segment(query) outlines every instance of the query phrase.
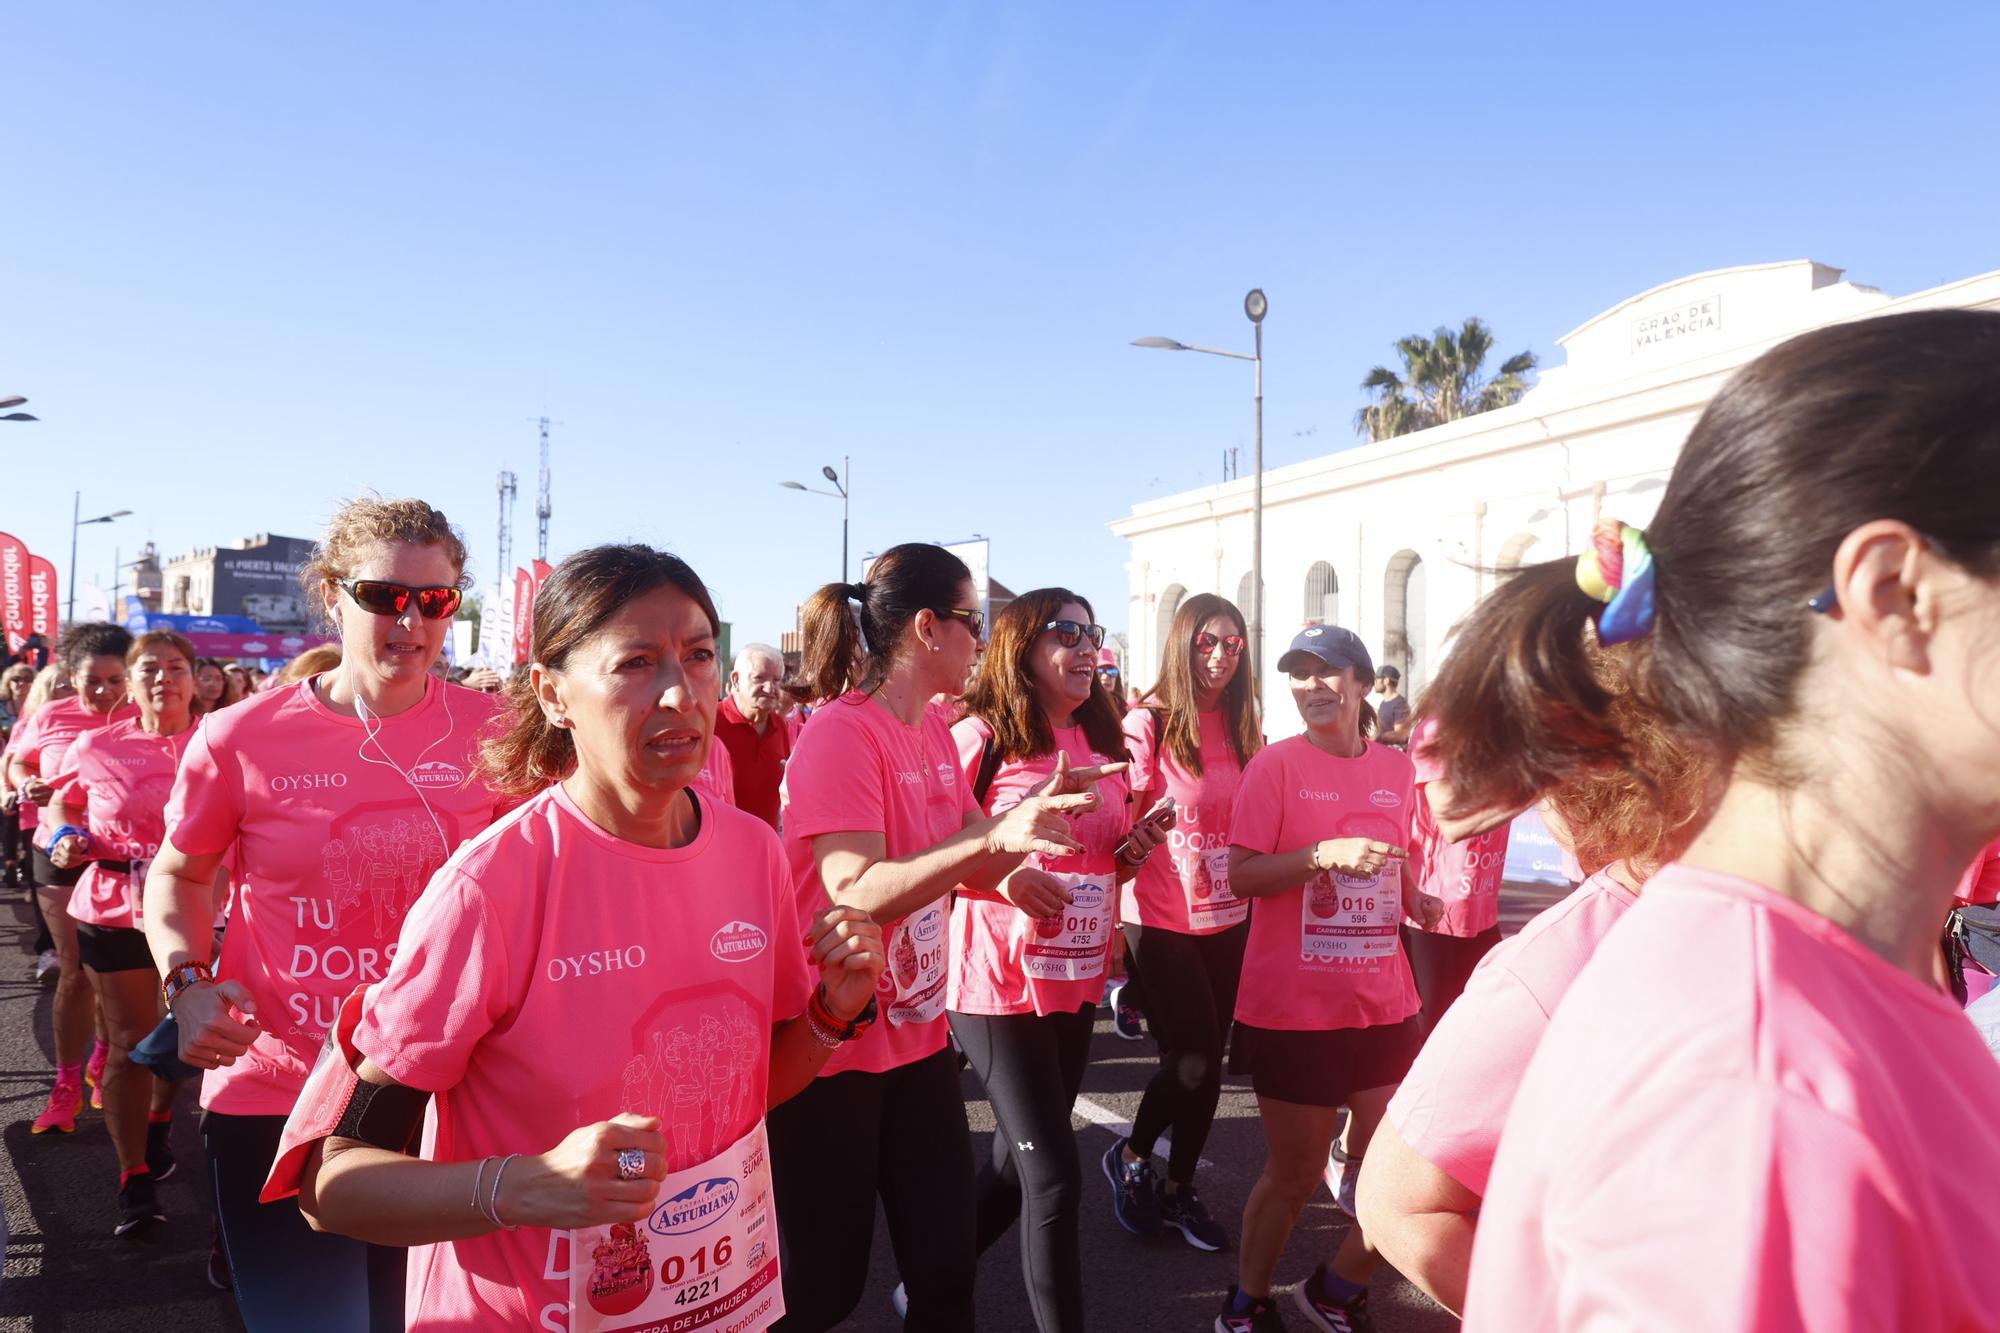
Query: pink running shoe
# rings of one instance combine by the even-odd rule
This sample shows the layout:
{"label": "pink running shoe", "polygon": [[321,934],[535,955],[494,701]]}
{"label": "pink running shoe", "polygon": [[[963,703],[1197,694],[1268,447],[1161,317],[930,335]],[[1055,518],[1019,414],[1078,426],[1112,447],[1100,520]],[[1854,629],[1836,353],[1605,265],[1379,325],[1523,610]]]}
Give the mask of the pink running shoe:
{"label": "pink running shoe", "polygon": [[102,1089],[105,1068],[108,1060],[108,1048],[103,1042],[94,1042],[91,1055],[84,1069],[84,1080],[90,1092],[90,1105],[93,1110],[103,1110]]}
{"label": "pink running shoe", "polygon": [[74,1132],[76,1117],[83,1100],[83,1088],[79,1082],[58,1081],[53,1087],[46,1108],[31,1126],[31,1133],[41,1134],[53,1131],[66,1134]]}

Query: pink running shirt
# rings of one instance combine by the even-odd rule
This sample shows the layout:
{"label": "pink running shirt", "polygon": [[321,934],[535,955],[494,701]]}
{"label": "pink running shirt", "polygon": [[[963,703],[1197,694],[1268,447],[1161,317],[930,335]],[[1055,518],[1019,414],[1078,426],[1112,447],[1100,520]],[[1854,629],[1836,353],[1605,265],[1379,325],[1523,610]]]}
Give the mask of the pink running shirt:
{"label": "pink running shirt", "polygon": [[1409,1148],[1476,1194],[1484,1194],[1503,1125],[1527,1066],[1559,1001],[1605,934],[1638,899],[1624,886],[1601,872],[1529,922],[1519,934],[1496,945],[1472,972],[1461,998],[1436,1026],[1389,1104],[1388,1116]]}
{"label": "pink running shirt", "polygon": [[[62,771],[67,751],[80,735],[107,727],[115,722],[138,718],[138,706],[126,702],[107,714],[90,710],[74,695],[44,703],[13,734],[8,749],[20,757],[30,772],[50,782]],[[46,852],[46,835],[52,828],[40,828],[41,807],[21,801],[21,827],[39,830],[31,841]]]}
{"label": "pink running shirt", "polygon": [[703,767],[694,779],[694,785],[718,804],[735,806],[733,760],[726,746],[711,736],[709,753]]}
{"label": "pink running shirt", "polygon": [[236,889],[217,976],[243,983],[255,999],[262,1035],[235,1065],[204,1074],[202,1107],[240,1116],[289,1113],[342,1000],[359,983],[381,980],[394,956],[400,921],[452,849],[487,826],[509,802],[474,776],[477,745],[499,702],[497,697],[429,678],[422,703],[394,717],[363,720],[332,712],[317,697],[314,678],[253,697],[203,719],[183,758],[167,813],[167,837],[177,849],[193,857],[239,849]]}
{"label": "pink running shirt", "polygon": [[[71,919],[101,927],[140,928],[139,900],[147,862],[156,855],[164,837],[165,813],[179,760],[195,735],[195,725],[171,737],[147,733],[135,716],[80,735],[67,751],[63,772],[51,781],[60,800],[81,818],[92,837],[91,859],[71,896],[68,908]],[[130,871],[112,870],[104,862],[130,862]]]}
{"label": "pink running shirt", "polygon": [[1477,936],[1498,926],[1500,889],[1504,877],[1511,822],[1455,844],[1444,839],[1424,791],[1430,781],[1444,776],[1442,767],[1430,761],[1425,745],[1435,730],[1435,721],[1427,719],[1411,749],[1418,789],[1412,855],[1422,889],[1442,899],[1446,911],[1433,933],[1465,938]]}
{"label": "pink running shirt", "polygon": [[[628,1111],[661,1118],[672,1172],[706,1162],[760,1124],[766,1112],[771,1026],[802,1013],[816,979],[807,962],[793,887],[777,838],[761,820],[698,796],[702,827],[684,848],[648,848],[616,838],[587,819],[560,785],[545,791],[459,850],[406,919],[388,979],[370,991],[354,1044],[398,1082],[436,1093],[422,1154],[439,1162],[548,1151],[574,1130]],[[572,1255],[569,1232],[527,1227],[412,1248],[406,1281],[409,1329],[568,1329]],[[775,1259],[775,1226],[766,1236]]]}
{"label": "pink running shirt", "polygon": [[1679,865],[1659,873],[1577,978],[1550,1024],[1514,1101],[1483,1204],[1464,1326],[1469,1330],[1692,1329],[1845,1333],[1849,1330],[1992,1330],[2000,1327],[2000,1215],[1992,1206],[1993,1181],[2000,1180],[2000,1068],[1953,1000],[1884,961],[1825,918],[1750,881]]}
{"label": "pink running shirt", "polygon": [[[1401,861],[1391,860],[1378,875],[1365,877],[1323,871],[1299,888],[1254,900],[1235,1018],[1253,1026],[1281,1030],[1329,1030],[1400,1022],[1418,1012],[1420,1002],[1401,943]],[[1369,742],[1361,756],[1343,759],[1322,751],[1303,733],[1266,747],[1245,767],[1232,814],[1231,844],[1264,854],[1297,851],[1324,839],[1368,837],[1408,849],[1416,793],[1411,762],[1402,751]]]}
{"label": "pink running shirt", "polygon": [[1248,918],[1250,904],[1229,894],[1227,865],[1231,815],[1242,772],[1228,738],[1226,722],[1219,710],[1199,715],[1202,775],[1187,772],[1160,743],[1165,715],[1147,708],[1134,708],[1125,717],[1125,731],[1132,754],[1133,787],[1140,794],[1134,815],[1143,815],[1167,795],[1176,800],[1176,820],[1166,847],[1152,856],[1123,888],[1121,921],[1188,934],[1214,934]]}
{"label": "pink running shirt", "polygon": [[1982,905],[2000,902],[2000,840],[1988,846],[1967,870],[1954,894],[1956,902],[1962,905]]}
{"label": "pink running shirt", "polygon": [[[784,816],[785,845],[800,897],[800,919],[807,922],[829,905],[812,852],[812,837],[841,832],[879,832],[885,836],[885,858],[895,860],[922,852],[951,836],[980,814],[943,713],[927,706],[920,726],[905,726],[883,706],[858,690],[816,708],[786,770],[789,803]],[[945,1046],[948,898],[942,892],[937,900],[902,920],[881,922],[891,957],[878,988],[878,1021],[860,1038],[841,1047],[821,1071],[822,1078],[848,1069],[883,1072],[931,1055]]]}
{"label": "pink running shirt", "polygon": [[[1074,901],[1063,915],[1039,921],[1005,901],[959,893],[951,907],[948,1006],[954,1012],[981,1015],[1069,1013],[1096,1004],[1102,994],[1117,914],[1116,849],[1129,831],[1133,811],[1123,773],[1101,780],[1095,788],[1102,802],[1095,810],[1069,821],[1073,836],[1086,847],[1084,853],[1060,858],[1029,857],[1025,861],[1065,880]],[[1018,804],[1053,775],[1057,759],[1051,755],[1000,764],[987,793],[986,813],[998,814]],[[970,716],[953,727],[960,765],[968,773],[975,772],[991,729],[984,720]],[[1114,761],[1092,749],[1081,726],[1054,729],[1054,741],[1075,769]]]}

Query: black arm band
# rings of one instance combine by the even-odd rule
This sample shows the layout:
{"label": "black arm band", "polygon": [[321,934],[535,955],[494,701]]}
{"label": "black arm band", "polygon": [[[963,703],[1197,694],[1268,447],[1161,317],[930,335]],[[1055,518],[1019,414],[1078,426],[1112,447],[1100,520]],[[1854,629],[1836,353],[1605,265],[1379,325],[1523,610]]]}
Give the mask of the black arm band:
{"label": "black arm band", "polygon": [[401,1154],[409,1154],[421,1128],[430,1093],[401,1085],[380,1085],[357,1079],[348,1101],[330,1136],[353,1140]]}

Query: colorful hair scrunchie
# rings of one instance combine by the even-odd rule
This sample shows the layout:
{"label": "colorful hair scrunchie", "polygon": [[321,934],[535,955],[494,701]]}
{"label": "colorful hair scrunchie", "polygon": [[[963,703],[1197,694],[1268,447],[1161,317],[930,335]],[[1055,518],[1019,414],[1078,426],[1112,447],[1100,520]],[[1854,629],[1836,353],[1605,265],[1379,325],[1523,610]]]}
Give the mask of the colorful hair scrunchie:
{"label": "colorful hair scrunchie", "polygon": [[1654,564],[1642,530],[1604,518],[1594,526],[1590,544],[1577,560],[1576,583],[1587,595],[1607,604],[1598,617],[1599,640],[1608,646],[1640,638],[1651,630],[1655,616]]}

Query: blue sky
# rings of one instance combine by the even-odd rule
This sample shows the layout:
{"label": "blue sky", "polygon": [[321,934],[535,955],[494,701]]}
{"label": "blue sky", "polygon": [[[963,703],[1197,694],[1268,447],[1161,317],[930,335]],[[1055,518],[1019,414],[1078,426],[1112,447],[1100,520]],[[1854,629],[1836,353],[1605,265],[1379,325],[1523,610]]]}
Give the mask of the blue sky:
{"label": "blue sky", "polygon": [[1502,343],[1555,359],[1554,338],[1631,293],[1704,268],[1811,256],[1897,294],[1995,268],[2000,179],[1990,168],[2000,11],[1990,6],[1443,6],[1103,4],[378,4],[40,5],[13,9],[0,97],[0,393],[27,393],[40,424],[10,425],[0,524],[66,567],[70,497],[135,517],[83,532],[86,581],[149,537],[169,553],[267,530],[312,536],[340,499],[367,487],[430,498],[466,530],[482,589],[494,582],[495,472],[520,474],[516,561],[534,554],[535,415],[556,417],[552,556],[606,539],[664,543],[694,563],[743,638],[776,638],[807,591],[838,573],[840,505],[776,487],[853,456],[855,554],[911,539],[992,538],[995,576],[1017,588],[1063,582],[1091,596],[1112,629],[1124,628],[1126,549],[1103,526],[1136,502],[1218,479],[1222,449],[1250,443],[1249,367],[1128,348],[1142,334],[1247,349],[1242,293],[1267,290],[1267,464],[1350,446],[1360,378],[1398,335],[1481,314]]}

